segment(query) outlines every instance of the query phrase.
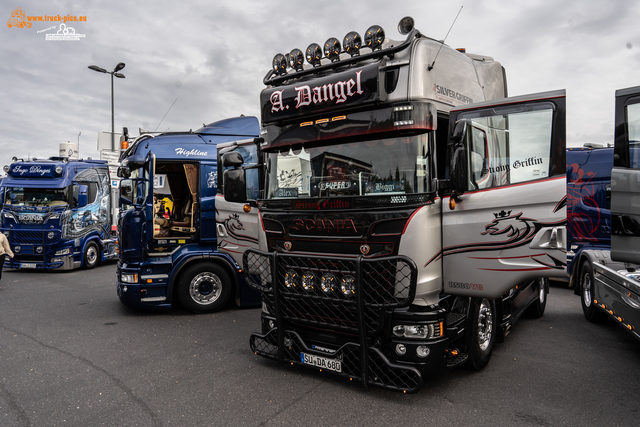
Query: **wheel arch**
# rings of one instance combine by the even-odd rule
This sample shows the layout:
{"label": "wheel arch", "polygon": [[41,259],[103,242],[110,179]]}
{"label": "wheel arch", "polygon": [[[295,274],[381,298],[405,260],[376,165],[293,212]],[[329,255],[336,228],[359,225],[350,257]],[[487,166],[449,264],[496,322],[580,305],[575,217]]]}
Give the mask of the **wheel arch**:
{"label": "wheel arch", "polygon": [[184,272],[189,268],[195,265],[207,263],[212,263],[222,267],[231,279],[232,287],[232,292],[235,292],[239,285],[237,275],[232,263],[222,254],[196,254],[198,255],[189,256],[179,261],[177,265],[173,270],[169,285],[168,295],[170,295],[171,301],[177,300],[177,285]]}
{"label": "wheel arch", "polygon": [[92,234],[94,235],[87,236],[84,240],[80,253],[80,260],[81,266],[84,266],[85,260],[85,253],[87,246],[91,243],[95,243],[98,248],[98,264],[102,262],[102,254],[104,249],[102,244],[102,240],[98,234]]}

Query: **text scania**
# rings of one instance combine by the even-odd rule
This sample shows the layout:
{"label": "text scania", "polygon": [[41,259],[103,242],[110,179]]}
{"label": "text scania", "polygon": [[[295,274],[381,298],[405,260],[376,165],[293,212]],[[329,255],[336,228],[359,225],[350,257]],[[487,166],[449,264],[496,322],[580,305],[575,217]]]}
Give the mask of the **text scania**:
{"label": "text scania", "polygon": [[[355,73],[355,80],[351,79],[314,87],[313,88],[308,85],[298,86],[294,88],[297,92],[295,109],[313,104],[320,104],[335,100],[336,104],[344,103],[350,97],[363,94],[361,82],[362,70]],[[272,113],[288,109],[289,105],[284,105],[283,98],[283,90],[272,92],[270,99],[272,107],[271,110]]]}
{"label": "text scania", "polygon": [[331,220],[327,219],[323,220],[321,219],[317,220],[309,219],[304,220],[302,219],[296,219],[291,227],[292,231],[304,231],[302,230],[342,233],[353,232],[358,233],[354,222],[352,219],[339,219]]}
{"label": "text scania", "polygon": [[175,150],[176,154],[180,155],[184,155],[185,157],[194,156],[203,156],[203,157],[208,155],[208,152],[204,152],[196,149],[187,150],[182,148],[176,148]]}

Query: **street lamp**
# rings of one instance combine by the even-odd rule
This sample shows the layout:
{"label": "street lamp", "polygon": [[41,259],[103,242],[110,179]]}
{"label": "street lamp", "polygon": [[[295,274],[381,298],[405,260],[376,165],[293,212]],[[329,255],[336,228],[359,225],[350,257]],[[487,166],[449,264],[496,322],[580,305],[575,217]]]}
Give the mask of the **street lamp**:
{"label": "street lamp", "polygon": [[89,66],[88,68],[98,72],[110,74],[111,76],[111,106],[112,124],[111,141],[112,151],[116,151],[115,149],[114,132],[114,101],[113,78],[114,76],[118,78],[126,78],[123,74],[118,72],[125,67],[125,63],[120,62],[116,66],[113,71],[109,72],[105,69],[94,65]]}

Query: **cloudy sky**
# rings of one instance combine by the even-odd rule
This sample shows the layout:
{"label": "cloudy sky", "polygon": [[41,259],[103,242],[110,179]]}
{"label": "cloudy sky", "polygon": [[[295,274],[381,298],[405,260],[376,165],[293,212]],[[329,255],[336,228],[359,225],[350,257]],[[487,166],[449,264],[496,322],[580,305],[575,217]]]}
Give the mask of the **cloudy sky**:
{"label": "cloudy sky", "polygon": [[8,21],[14,8],[21,7],[28,16],[73,16],[85,20],[66,23],[80,35],[79,40],[46,40],[60,29],[60,22],[34,22],[31,28],[0,28],[0,166],[10,163],[11,157],[46,157],[57,155],[59,143],[69,141],[80,144],[80,156],[98,158],[97,134],[111,130],[110,76],[87,69],[90,64],[110,70],[123,61],[125,79],[114,79],[116,133],[126,125],[134,136],[138,129],[168,131],[195,129],[209,122],[241,114],[259,116],[259,95],[273,56],[296,47],[304,50],[312,41],[322,45],[330,36],[340,39],[352,29],[362,34],[372,24],[382,25],[390,39],[403,40],[396,30],[398,21],[407,14],[415,18],[417,28],[426,36],[443,40],[459,10],[464,6],[445,43],[455,48],[465,47],[468,52],[491,56],[505,66],[510,96],[559,89],[567,89],[567,144],[572,147],[587,142],[613,142],[613,110],[615,89],[640,85],[640,2],[636,0],[513,0],[391,1],[369,0],[307,2],[290,0],[237,0],[177,2],[173,0],[45,1],[2,0],[0,18]]}

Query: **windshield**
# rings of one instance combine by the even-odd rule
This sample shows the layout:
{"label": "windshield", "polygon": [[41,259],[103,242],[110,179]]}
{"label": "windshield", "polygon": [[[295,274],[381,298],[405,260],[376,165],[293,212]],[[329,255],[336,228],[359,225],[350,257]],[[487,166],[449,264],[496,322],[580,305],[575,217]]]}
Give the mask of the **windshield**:
{"label": "windshield", "polygon": [[5,203],[17,206],[49,206],[64,205],[68,204],[67,197],[67,189],[49,189],[31,188],[11,187],[7,189],[5,196]]}
{"label": "windshield", "polygon": [[321,146],[306,144],[296,152],[289,150],[268,154],[267,199],[288,198],[317,198],[322,197],[399,195],[428,192],[428,173],[427,148],[428,132],[424,134],[362,141],[337,143]]}

